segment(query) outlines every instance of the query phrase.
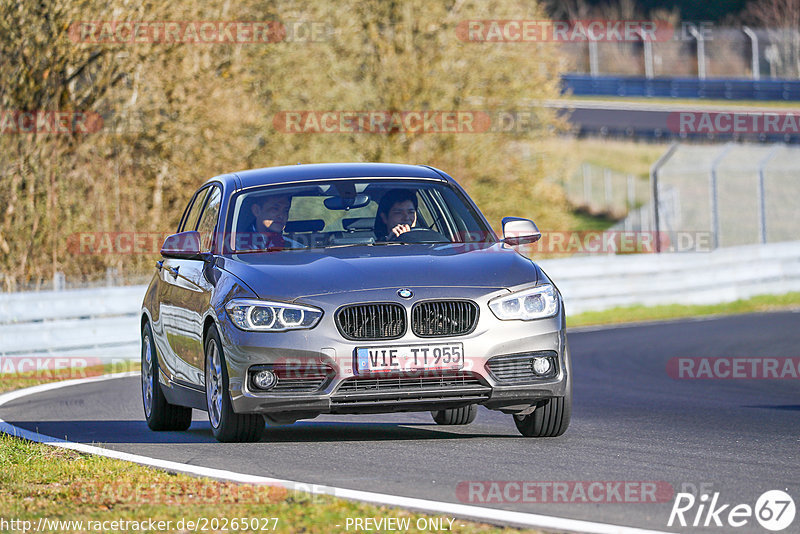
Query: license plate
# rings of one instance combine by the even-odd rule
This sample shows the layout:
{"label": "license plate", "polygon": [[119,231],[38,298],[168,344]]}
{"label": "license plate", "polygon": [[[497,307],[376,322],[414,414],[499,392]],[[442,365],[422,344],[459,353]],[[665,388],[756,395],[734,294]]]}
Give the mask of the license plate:
{"label": "license plate", "polygon": [[461,343],[396,346],[366,347],[356,348],[357,369],[359,373],[392,372],[400,372],[416,370],[445,369],[462,369],[464,360],[463,347]]}

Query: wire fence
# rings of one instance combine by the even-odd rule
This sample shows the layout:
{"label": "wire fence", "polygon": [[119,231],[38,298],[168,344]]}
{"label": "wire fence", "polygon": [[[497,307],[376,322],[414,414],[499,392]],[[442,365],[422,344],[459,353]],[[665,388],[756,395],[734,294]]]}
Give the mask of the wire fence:
{"label": "wire fence", "polygon": [[[609,231],[652,231],[665,232],[672,243],[681,234],[703,232],[711,236],[711,248],[800,240],[800,152],[800,147],[786,144],[743,144],[730,143],[711,145],[673,144],[653,167],[649,180],[586,163],[577,172],[563,180],[562,184],[568,199],[575,207],[596,215],[602,214],[618,220]],[[654,214],[654,181],[658,192],[658,211]]]}
{"label": "wire fence", "polygon": [[800,195],[800,169],[796,163],[800,157],[800,147],[785,145],[754,145],[730,143],[726,145],[701,146],[695,145],[675,145],[655,168],[651,178],[657,184],[658,204],[657,217],[650,213],[648,218],[655,222],[654,230],[668,232],[707,231],[711,233],[714,248],[749,244],[791,241],[800,238],[800,211],[797,206]]}
{"label": "wire fence", "polygon": [[577,172],[565,178],[562,184],[568,199],[574,205],[590,213],[597,214],[604,214],[613,218],[621,218],[626,216],[651,200],[648,181],[635,175],[621,173],[617,171],[588,163],[584,163]]}
{"label": "wire fence", "polygon": [[[706,77],[745,77],[759,79],[800,79],[800,32],[795,28],[718,27],[709,22],[698,24],[684,23],[676,27],[670,39],[650,42],[647,50],[642,41],[622,42],[574,42],[562,43],[566,65],[572,72],[593,74],[648,75],[648,63],[651,76]],[[702,43],[698,47],[698,35]]]}

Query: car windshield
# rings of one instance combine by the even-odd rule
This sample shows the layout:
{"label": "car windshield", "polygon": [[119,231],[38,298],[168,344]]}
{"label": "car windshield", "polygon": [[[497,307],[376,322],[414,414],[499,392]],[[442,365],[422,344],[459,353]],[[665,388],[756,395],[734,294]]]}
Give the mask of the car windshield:
{"label": "car windshield", "polygon": [[405,179],[378,179],[360,178],[351,180],[336,180],[249,189],[234,196],[228,218],[229,236],[224,240],[226,250],[236,253],[334,247],[424,243],[461,243],[494,242],[496,238],[462,193],[446,183]]}

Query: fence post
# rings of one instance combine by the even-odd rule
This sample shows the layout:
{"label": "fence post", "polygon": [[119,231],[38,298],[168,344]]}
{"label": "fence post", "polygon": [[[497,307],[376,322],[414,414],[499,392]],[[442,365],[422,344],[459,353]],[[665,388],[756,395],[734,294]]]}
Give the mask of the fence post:
{"label": "fence post", "polygon": [[64,290],[66,285],[65,274],[59,271],[55,271],[53,274],[53,291],[59,291]]}
{"label": "fence post", "polygon": [[588,43],[589,51],[590,75],[593,77],[597,77],[599,74],[598,47],[597,41],[593,39],[589,39]]}
{"label": "fence post", "polygon": [[697,42],[697,54],[698,76],[699,79],[706,79],[706,69],[704,47],[704,38],[694,25],[689,25],[688,29]]}
{"label": "fence post", "polygon": [[712,240],[712,249],[719,248],[719,214],[717,192],[717,168],[719,164],[728,152],[733,148],[734,144],[727,144],[719,154],[712,160],[710,175],[710,200]]}
{"label": "fence post", "polygon": [[589,171],[590,170],[588,164],[584,164],[582,167],[583,172],[584,192],[584,201],[587,206],[591,209],[591,195],[592,191],[591,184],[591,179]]}
{"label": "fence post", "polygon": [[778,144],[773,146],[767,155],[759,162],[758,169],[758,183],[757,187],[759,218],[759,230],[761,243],[763,244],[767,243],[766,211],[765,202],[764,172],[765,168],[768,163],[780,149],[785,146],[782,144]]}
{"label": "fence post", "polygon": [[664,165],[677,149],[679,143],[672,143],[667,150],[653,165],[650,170],[650,179],[652,191],[653,219],[653,229],[655,233],[656,245],[656,252],[661,252],[661,240],[659,232],[659,212],[658,175],[660,168]]}
{"label": "fence post", "polygon": [[645,31],[640,29],[638,32],[642,40],[643,44],[643,48],[645,67],[645,75],[646,79],[652,79],[654,75],[653,62],[653,57],[652,42],[649,40]]}
{"label": "fence post", "polygon": [[105,276],[106,286],[111,287],[115,286],[119,280],[119,273],[117,269],[112,267],[107,267],[106,269]]}
{"label": "fence post", "polygon": [[[626,230],[630,230],[632,225],[632,221],[630,221],[630,217],[635,208],[635,183],[633,175],[628,174],[627,179],[627,197]],[[641,219],[639,222],[639,230],[642,231],[641,224]]]}
{"label": "fence post", "polygon": [[612,177],[610,169],[606,168],[604,171],[604,193],[606,208],[607,211],[612,211]]}
{"label": "fence post", "polygon": [[757,36],[753,30],[747,26],[743,26],[743,31],[751,39],[752,61],[752,76],[754,80],[759,80],[760,78],[759,49]]}

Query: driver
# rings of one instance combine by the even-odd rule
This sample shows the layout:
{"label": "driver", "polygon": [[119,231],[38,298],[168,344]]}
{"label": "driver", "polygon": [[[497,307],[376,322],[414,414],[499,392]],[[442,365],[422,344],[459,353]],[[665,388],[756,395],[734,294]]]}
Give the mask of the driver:
{"label": "driver", "polygon": [[417,225],[417,216],[418,200],[414,191],[407,189],[393,189],[384,194],[379,204],[374,227],[376,236],[379,241],[393,239],[410,230]]}
{"label": "driver", "polygon": [[301,248],[301,244],[283,235],[284,230],[288,221],[288,216],[292,199],[289,195],[272,195],[257,199],[251,206],[251,211],[255,219],[248,229],[252,238],[253,243],[258,249],[291,248]]}

